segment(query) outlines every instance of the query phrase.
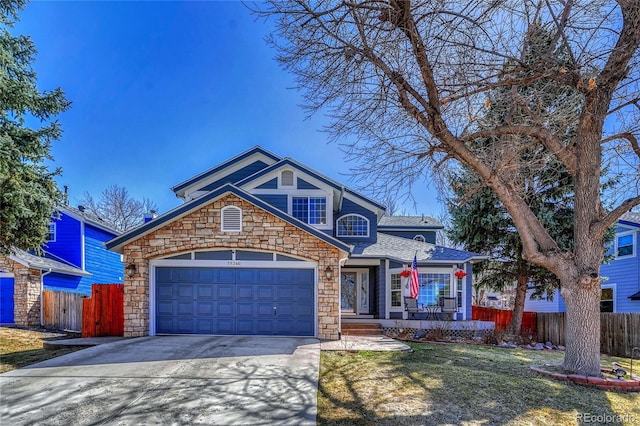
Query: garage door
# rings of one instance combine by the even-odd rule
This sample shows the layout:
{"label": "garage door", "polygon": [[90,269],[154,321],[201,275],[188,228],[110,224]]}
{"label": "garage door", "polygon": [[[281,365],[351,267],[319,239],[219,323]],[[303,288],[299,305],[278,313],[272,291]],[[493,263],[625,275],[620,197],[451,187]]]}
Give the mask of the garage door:
{"label": "garage door", "polygon": [[246,269],[230,268],[180,267],[156,267],[156,334],[203,334],[314,336],[314,269],[292,269],[258,268]]}
{"label": "garage door", "polygon": [[5,324],[14,324],[14,277],[4,276],[0,272],[0,323]]}

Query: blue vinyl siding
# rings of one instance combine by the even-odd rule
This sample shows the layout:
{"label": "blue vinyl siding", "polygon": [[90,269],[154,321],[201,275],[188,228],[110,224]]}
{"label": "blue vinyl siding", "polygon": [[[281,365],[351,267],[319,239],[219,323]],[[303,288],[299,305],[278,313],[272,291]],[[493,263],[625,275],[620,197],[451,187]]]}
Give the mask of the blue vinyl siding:
{"label": "blue vinyl siding", "polygon": [[404,238],[413,239],[417,235],[421,235],[425,238],[425,242],[433,244],[437,243],[436,242],[436,231],[395,231],[381,230],[380,232],[390,235]]}
{"label": "blue vinyl siding", "polygon": [[[103,243],[113,238],[116,234],[107,232],[100,229],[89,224],[85,224],[85,270],[92,276],[78,276],[55,273],[45,275],[44,280],[44,287],[49,290],[64,291],[86,294],[91,294],[91,286],[93,283],[100,284],[123,283],[124,271],[124,266],[119,254],[107,251]],[[80,252],[80,244],[78,243],[75,248]],[[80,231],[78,230],[77,238],[80,242]]]}
{"label": "blue vinyl siding", "polygon": [[269,181],[264,183],[264,184],[257,186],[256,189],[277,189],[278,187],[278,180],[279,179],[275,178]]}
{"label": "blue vinyl siding", "polygon": [[528,290],[525,301],[525,305],[524,310],[528,312],[543,312],[547,313],[562,312],[566,312],[565,302],[560,294],[559,290],[555,290],[553,294],[553,300],[539,299],[531,299],[532,290]]}
{"label": "blue vinyl siding", "polygon": [[288,200],[287,195],[277,194],[255,194],[256,197],[276,208],[283,212],[287,213],[288,205]]}
{"label": "blue vinyl siding", "polygon": [[255,161],[247,166],[225,176],[225,177],[198,189],[208,191],[213,190],[227,183],[235,183],[259,171],[268,166],[267,164],[261,161]]}
{"label": "blue vinyl siding", "polygon": [[[361,206],[346,198],[344,198],[342,202],[341,210],[334,214],[334,222],[331,227],[334,228],[333,235],[337,238],[347,243],[362,242],[376,242],[377,224],[377,217],[376,213]],[[358,214],[369,220],[369,237],[338,237],[335,229],[336,225],[336,220],[341,217],[350,214]]]}
{"label": "blue vinyl siding", "polygon": [[44,245],[45,250],[58,257],[63,259],[77,267],[82,268],[81,235],[81,222],[61,212],[59,219],[53,219],[56,226],[56,232],[55,241],[49,242]]}
{"label": "blue vinyl siding", "polygon": [[375,305],[377,310],[374,314],[376,318],[382,319],[386,318],[386,298],[387,294],[386,283],[386,264],[384,260],[381,260],[379,268],[377,268],[377,273],[375,283],[377,287],[377,291],[374,292],[376,298]]}
{"label": "blue vinyl siding", "polygon": [[314,190],[319,189],[318,187],[300,178],[298,178],[297,181],[297,189]]}
{"label": "blue vinyl siding", "polygon": [[106,284],[113,283],[123,283],[124,270],[124,266],[119,254],[107,250],[104,245],[104,242],[108,241],[116,236],[88,224],[85,227],[85,263],[87,272],[92,273],[91,277],[82,278],[88,280],[94,283]]}
{"label": "blue vinyl siding", "polygon": [[[607,278],[603,283],[603,286],[614,286],[615,312],[640,312],[640,300],[632,300],[628,297],[640,290],[640,257],[638,251],[640,234],[636,229],[634,243],[635,241],[634,251],[632,256],[616,258],[609,263],[601,266],[600,275]],[[617,232],[627,232],[633,229],[629,227],[618,227]]]}

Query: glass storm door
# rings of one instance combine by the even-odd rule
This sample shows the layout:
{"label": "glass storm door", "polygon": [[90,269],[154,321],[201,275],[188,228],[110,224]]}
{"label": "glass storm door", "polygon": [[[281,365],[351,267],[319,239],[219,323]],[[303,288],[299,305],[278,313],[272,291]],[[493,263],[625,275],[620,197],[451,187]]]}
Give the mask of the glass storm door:
{"label": "glass storm door", "polygon": [[357,272],[342,272],[341,277],[341,311],[347,313],[356,313],[356,294],[357,286],[356,288]]}

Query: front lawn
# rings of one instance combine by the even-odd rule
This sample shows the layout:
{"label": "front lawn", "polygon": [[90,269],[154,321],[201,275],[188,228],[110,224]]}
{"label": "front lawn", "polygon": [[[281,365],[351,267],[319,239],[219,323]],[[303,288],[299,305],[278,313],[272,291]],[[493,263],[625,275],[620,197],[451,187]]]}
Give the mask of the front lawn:
{"label": "front lawn", "polygon": [[[563,353],[505,349],[478,345],[425,343],[411,345],[415,352],[322,352],[318,402],[318,424],[389,424],[436,425],[443,424],[466,425],[534,425],[559,424],[576,425],[602,420],[606,423],[625,424],[640,424],[640,393],[607,392],[547,378],[529,370],[529,366],[562,362]],[[602,365],[608,367],[615,360],[628,368],[629,359],[602,356]],[[580,414],[587,421],[579,421]]]}
{"label": "front lawn", "polygon": [[82,347],[75,347],[55,349],[43,349],[43,343],[46,340],[51,340],[69,337],[63,333],[53,333],[47,332],[4,327],[0,327],[0,373],[2,373],[32,364],[79,350]]}

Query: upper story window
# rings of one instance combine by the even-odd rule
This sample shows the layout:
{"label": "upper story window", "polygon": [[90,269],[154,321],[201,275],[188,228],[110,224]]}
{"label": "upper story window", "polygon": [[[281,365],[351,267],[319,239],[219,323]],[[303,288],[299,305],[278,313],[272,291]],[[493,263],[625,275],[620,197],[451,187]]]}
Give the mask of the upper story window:
{"label": "upper story window", "polygon": [[285,187],[293,187],[294,185],[294,175],[293,171],[289,170],[285,170],[281,172],[280,178],[280,182],[281,186]]}
{"label": "upper story window", "polygon": [[369,220],[362,216],[357,214],[349,214],[342,217],[337,220],[337,228],[336,235],[339,237],[352,237],[356,236],[369,237]]}
{"label": "upper story window", "polygon": [[48,242],[55,242],[56,240],[56,224],[52,222],[52,223],[49,224],[47,232],[45,241]]}
{"label": "upper story window", "polygon": [[419,234],[413,237],[413,241],[414,240],[422,242],[426,242],[426,240],[424,236]]}
{"label": "upper story window", "polygon": [[616,238],[616,253],[617,257],[625,257],[634,255],[634,233],[627,233],[629,234],[617,235]]}
{"label": "upper story window", "polygon": [[314,225],[327,225],[327,202],[326,197],[297,197],[292,197],[292,215],[303,222]]}
{"label": "upper story window", "polygon": [[239,207],[233,206],[226,206],[221,209],[221,230],[224,232],[238,232],[242,231],[242,211]]}

